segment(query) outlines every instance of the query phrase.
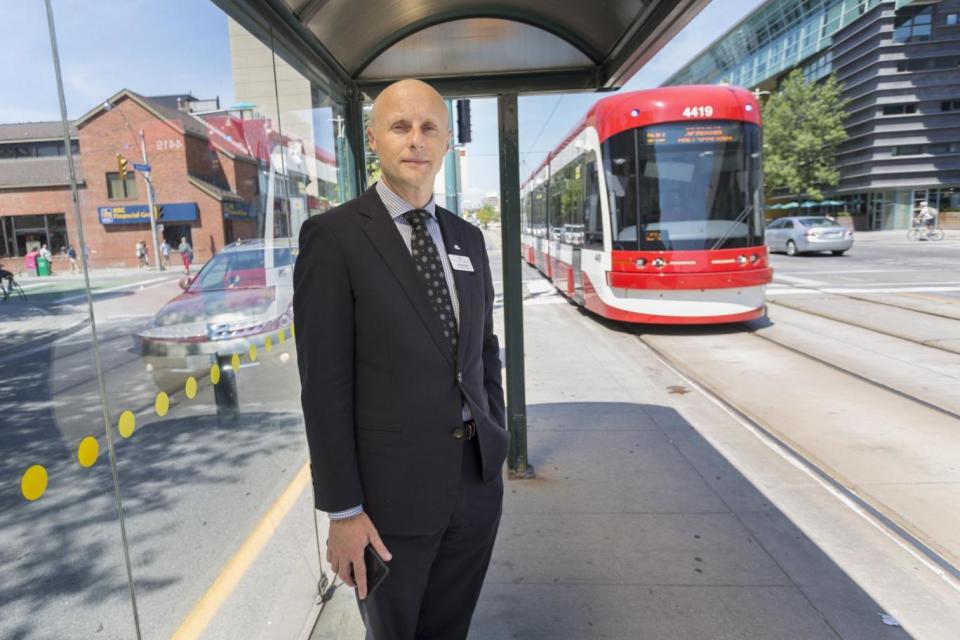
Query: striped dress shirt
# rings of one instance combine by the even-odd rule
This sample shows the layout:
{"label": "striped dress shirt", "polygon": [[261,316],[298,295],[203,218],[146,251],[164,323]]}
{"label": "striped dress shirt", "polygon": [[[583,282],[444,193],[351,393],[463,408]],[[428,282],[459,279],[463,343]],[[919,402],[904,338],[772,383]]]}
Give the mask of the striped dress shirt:
{"label": "striped dress shirt", "polygon": [[[426,224],[428,232],[433,241],[442,260],[444,275],[454,311],[454,315],[459,327],[461,321],[458,295],[453,277],[452,271],[445,247],[439,223],[436,217],[436,205],[435,200],[433,195],[423,209],[429,213]],[[412,255],[412,241],[413,227],[404,216],[406,212],[416,209],[388,187],[382,181],[378,181],[375,187],[380,198],[394,222],[408,250]],[[363,512],[362,504],[344,511],[327,513],[331,520],[339,520],[356,516]],[[464,403],[462,411],[464,421],[469,420],[471,416],[468,406]]]}

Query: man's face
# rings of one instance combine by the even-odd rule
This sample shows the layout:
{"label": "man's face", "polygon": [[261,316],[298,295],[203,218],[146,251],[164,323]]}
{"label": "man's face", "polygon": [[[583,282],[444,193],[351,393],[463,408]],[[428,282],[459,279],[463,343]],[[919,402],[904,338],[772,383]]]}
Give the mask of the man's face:
{"label": "man's face", "polygon": [[439,95],[427,85],[414,81],[403,81],[390,86],[378,97],[374,107],[372,126],[368,127],[367,132],[371,148],[379,155],[382,172],[390,186],[400,189],[432,190],[433,183],[449,144],[449,132],[446,106]]}

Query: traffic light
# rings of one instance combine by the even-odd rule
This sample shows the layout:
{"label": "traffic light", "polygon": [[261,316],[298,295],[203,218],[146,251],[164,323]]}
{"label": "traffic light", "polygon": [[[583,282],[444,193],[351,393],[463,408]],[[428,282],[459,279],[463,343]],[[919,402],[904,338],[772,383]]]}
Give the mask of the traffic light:
{"label": "traffic light", "polygon": [[118,170],[121,180],[125,180],[129,171],[129,162],[125,157],[118,153],[117,156]]}
{"label": "traffic light", "polygon": [[154,205],[153,212],[154,210],[154,218],[157,220],[162,220],[163,216],[163,206],[159,205]]}
{"label": "traffic light", "polygon": [[460,144],[471,143],[470,104],[470,100],[458,100],[456,105],[457,115],[457,137]]}

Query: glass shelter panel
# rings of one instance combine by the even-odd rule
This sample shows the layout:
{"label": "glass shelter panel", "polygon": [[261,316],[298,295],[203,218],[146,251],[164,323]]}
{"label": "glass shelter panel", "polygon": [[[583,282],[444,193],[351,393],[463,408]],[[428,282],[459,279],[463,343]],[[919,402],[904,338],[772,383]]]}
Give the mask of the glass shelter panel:
{"label": "glass shelter panel", "polygon": [[[345,139],[343,107],[320,78],[307,76],[294,57],[276,49],[268,29],[249,31],[207,2],[137,4],[111,0],[94,5],[55,2],[70,143],[65,144],[42,3],[20,3],[6,22],[18,25],[4,36],[23,49],[39,44],[23,99],[3,105],[31,127],[31,146],[0,139],[0,264],[13,278],[0,280],[12,292],[3,303],[0,402],[3,440],[0,534],[0,638],[298,638],[324,581],[318,534],[324,527],[313,508],[292,325],[292,270],[298,254],[297,234],[304,221],[354,196],[353,165]],[[49,184],[9,184],[24,161],[41,169]],[[78,184],[78,214],[74,213],[65,149],[71,149]],[[118,59],[117,35],[160,45],[130,48]],[[27,126],[4,122],[3,133]]]}

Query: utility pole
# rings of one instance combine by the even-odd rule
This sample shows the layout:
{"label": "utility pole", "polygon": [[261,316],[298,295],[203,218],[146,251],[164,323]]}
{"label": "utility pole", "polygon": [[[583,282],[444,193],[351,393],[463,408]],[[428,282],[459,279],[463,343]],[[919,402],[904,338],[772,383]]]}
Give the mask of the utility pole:
{"label": "utility pole", "polygon": [[[150,170],[143,172],[144,179],[147,185],[147,193],[149,214],[154,258],[155,258],[155,265],[158,272],[164,270],[159,251],[159,245],[157,237],[157,230],[156,211],[153,186]],[[143,164],[149,167],[149,164],[146,147],[144,129],[139,129],[139,137],[142,159]]]}

